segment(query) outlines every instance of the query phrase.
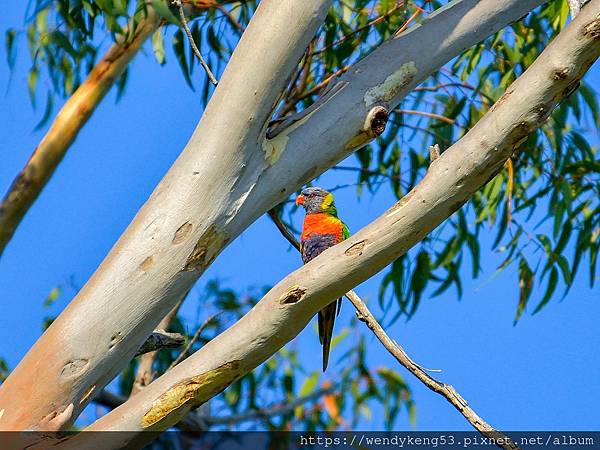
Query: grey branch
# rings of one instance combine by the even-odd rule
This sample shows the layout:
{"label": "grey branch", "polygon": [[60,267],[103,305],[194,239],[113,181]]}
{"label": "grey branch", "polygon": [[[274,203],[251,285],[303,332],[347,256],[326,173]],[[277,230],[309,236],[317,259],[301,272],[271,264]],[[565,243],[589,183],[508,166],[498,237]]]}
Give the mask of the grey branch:
{"label": "grey branch", "polygon": [[[389,337],[362,300],[352,289],[344,295],[356,307],[358,319],[366,324],[384,346],[396,359],[400,363],[430,389],[446,398],[465,418],[471,425],[486,437],[494,438],[494,442],[499,442],[498,446],[506,450],[514,450],[519,448],[508,437],[493,428],[472,410],[462,396],[451,386],[438,381],[428,375],[422,367],[413,361],[399,345]],[[287,228],[274,210],[270,210],[269,215],[283,235],[296,249],[300,250],[300,245],[294,236]],[[431,162],[440,157],[440,147],[436,144],[430,147]]]}
{"label": "grey branch", "polygon": [[[194,432],[207,430],[210,425],[230,425],[249,421],[258,420],[270,417],[282,415],[292,412],[298,407],[317,400],[323,396],[334,393],[337,389],[336,385],[331,387],[319,389],[310,394],[298,398],[290,402],[278,403],[266,408],[252,409],[240,414],[225,416],[219,416],[203,415],[193,411],[188,414],[175,426],[184,431]],[[126,401],[125,397],[103,389],[93,401],[100,405],[111,409],[115,409]]]}
{"label": "grey branch", "polygon": [[184,344],[185,340],[184,336],[178,333],[172,333],[158,329],[153,332],[138,350],[134,356],[139,356],[154,351],[165,348],[177,348]]}
{"label": "grey branch", "polygon": [[172,363],[169,367],[169,370],[175,366],[185,359],[193,345],[198,339],[200,335],[209,324],[224,311],[220,311],[206,319],[203,324],[199,327],[192,338],[186,346]]}
{"label": "grey branch", "polygon": [[426,373],[424,369],[413,361],[400,346],[391,339],[372,314],[360,297],[351,290],[346,296],[354,306],[358,312],[361,321],[363,321],[388,351],[393,355],[395,359],[416,377],[426,386],[433,391],[441,395],[457,409],[473,427],[486,437],[493,438],[496,445],[506,450],[514,450],[519,448],[512,440],[502,433],[496,430],[486,422],[471,408],[460,394],[456,391],[454,387],[436,380]]}
{"label": "grey branch", "polygon": [[218,82],[216,78],[200,52],[196,44],[190,29],[184,12],[183,7],[181,0],[172,0],[172,4],[178,8],[179,13],[181,22],[184,29],[189,40],[191,46],[195,54],[199,60],[202,66],[206,72],[212,84],[216,86]]}

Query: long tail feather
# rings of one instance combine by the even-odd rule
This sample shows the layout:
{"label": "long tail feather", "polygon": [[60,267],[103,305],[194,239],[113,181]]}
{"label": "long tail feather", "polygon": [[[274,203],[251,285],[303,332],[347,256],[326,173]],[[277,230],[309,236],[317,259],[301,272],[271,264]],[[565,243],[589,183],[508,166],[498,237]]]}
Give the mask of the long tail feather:
{"label": "long tail feather", "polygon": [[323,372],[325,372],[328,365],[329,355],[331,342],[336,315],[336,310],[338,310],[338,304],[341,300],[340,298],[339,300],[330,304],[318,313],[319,336],[323,349]]}

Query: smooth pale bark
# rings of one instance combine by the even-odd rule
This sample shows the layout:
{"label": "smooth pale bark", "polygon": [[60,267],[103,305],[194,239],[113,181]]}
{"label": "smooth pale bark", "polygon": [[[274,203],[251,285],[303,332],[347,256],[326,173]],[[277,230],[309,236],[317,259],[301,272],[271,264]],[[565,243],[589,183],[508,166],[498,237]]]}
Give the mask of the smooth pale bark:
{"label": "smooth pale bark", "polygon": [[0,388],[0,429],[60,429],[68,427],[94,395],[109,382],[128,361],[157,324],[186,292],[199,274],[228,239],[208,218],[218,223],[230,221],[232,212],[222,206],[240,207],[245,173],[253,174],[259,171],[264,159],[245,160],[239,145],[256,144],[293,69],[324,19],[332,0],[263,0],[257,9],[221,79],[188,146],[102,264],[73,301],[48,329]]}
{"label": "smooth pale bark", "polygon": [[91,397],[118,372],[161,319],[227,244],[266,211],[305,183],[375,137],[385,124],[385,111],[395,107],[403,96],[457,54],[526,14],[544,0],[454,0],[418,26],[389,41],[353,67],[307,112],[281,125],[266,138],[268,121],[284,82],[312,35],[296,31],[307,29],[301,12],[316,2],[261,2],[259,10],[274,9],[268,14],[255,15],[253,22],[242,38],[189,144],[99,268],[65,311],[55,321],[0,388],[0,411],[5,410],[0,429],[19,429],[46,425],[46,418],[65,412],[59,426],[67,426]]}
{"label": "smooth pale bark", "polygon": [[[193,407],[200,405],[265,360],[297,335],[319,310],[402,255],[465,203],[471,196],[501,170],[506,160],[518,150],[519,145],[546,120],[558,103],[574,90],[582,77],[600,54],[600,0],[592,0],[569,26],[561,32],[526,72],[513,83],[491,109],[468,133],[433,162],[423,180],[408,194],[376,220],[345,241],[329,249],[282,280],[263,297],[256,306],[234,325],[211,341],[182,363],[156,380],[137,395],[90,426],[85,430],[127,430],[137,432],[144,430],[163,430],[173,425]],[[76,439],[64,447],[83,443]],[[79,439],[95,438],[84,434]],[[125,434],[130,439],[136,434]]]}

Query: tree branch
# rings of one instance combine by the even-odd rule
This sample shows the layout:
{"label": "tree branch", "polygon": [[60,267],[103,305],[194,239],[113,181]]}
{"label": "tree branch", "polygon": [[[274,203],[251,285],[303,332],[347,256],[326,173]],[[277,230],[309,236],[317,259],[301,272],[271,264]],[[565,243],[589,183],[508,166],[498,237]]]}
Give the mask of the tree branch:
{"label": "tree branch", "polygon": [[278,229],[281,233],[291,245],[299,251],[301,250],[300,243],[296,239],[292,233],[288,230],[287,226],[283,223],[281,219],[275,210],[273,209],[268,211],[269,218],[270,217]]}
{"label": "tree branch", "polygon": [[181,352],[178,356],[171,364],[168,369],[170,369],[177,365],[187,357],[189,351],[197,340],[206,327],[217,317],[225,311],[221,311],[206,319],[203,323],[196,331],[192,338],[186,346]]}
{"label": "tree branch", "polygon": [[175,348],[179,347],[184,344],[185,340],[184,336],[178,333],[170,333],[160,329],[157,329],[152,333],[136,353],[135,356],[139,356],[144,354],[162,349]]}
{"label": "tree branch", "polygon": [[17,177],[15,178],[0,204],[0,257],[26,213],[37,198],[71,145],[98,105],[144,43],[159,26],[158,20],[152,12],[137,25],[134,35],[126,41],[114,44],[92,70],[86,79],[61,108],[49,129]]}
{"label": "tree branch", "polygon": [[[132,396],[136,394],[146,386],[150,384],[155,377],[155,373],[153,370],[154,361],[157,355],[156,351],[153,352],[145,353],[140,359],[130,395]],[[158,326],[159,329],[168,329],[172,322],[176,317],[186,295],[177,303],[161,321]]]}
{"label": "tree branch", "polygon": [[402,114],[413,115],[418,115],[424,117],[431,118],[437,120],[442,121],[451,125],[455,123],[455,120],[439,114],[429,112],[407,109],[396,109],[395,111]]}
{"label": "tree branch", "polygon": [[368,327],[393,357],[403,366],[432,391],[441,395],[457,409],[474,428],[478,430],[481,434],[487,437],[493,438],[499,447],[508,450],[518,449],[518,446],[509,438],[501,432],[496,430],[486,422],[471,408],[460,394],[456,391],[454,387],[436,380],[428,374],[419,365],[415,363],[397,343],[390,338],[357,294],[351,291],[345,295],[355,307],[361,321],[365,322]]}
{"label": "tree branch", "polygon": [[226,8],[226,7],[221,4],[216,4],[215,7],[220,10],[223,14],[228,20],[238,31],[240,35],[245,31],[245,29],[240,22],[236,20],[233,16]]}
{"label": "tree branch", "polygon": [[172,4],[178,8],[180,19],[185,32],[187,36],[191,46],[196,56],[199,60],[207,75],[212,84],[216,86],[218,82],[202,55],[196,44],[193,36],[190,29],[186,18],[181,0],[172,0]]}
{"label": "tree branch", "polygon": [[[542,4],[545,0],[454,0],[431,15],[423,23],[380,46],[339,79],[302,117],[293,117],[281,124],[266,139],[266,130],[279,97],[331,1],[262,0],[239,43],[189,143],[90,280],[40,338],[0,388],[0,410],[5,409],[0,425],[3,429],[34,429],[43,417],[61,416],[52,426],[67,427],[86,405],[86,394],[93,384],[98,390],[117,374],[164,316],[214,260],[224,247],[259,217],[298,188],[383,132],[388,110],[395,108],[406,94],[459,53]],[[197,353],[205,351],[208,345],[169,372],[169,376],[155,386],[160,390],[182,373],[203,373],[195,363]],[[243,365],[217,357],[214,361],[234,365],[243,373],[261,360],[254,355]],[[114,334],[126,328],[128,334],[107,352]],[[303,324],[299,321],[278,339],[283,346],[283,337]],[[159,391],[133,396],[147,399]],[[430,42],[438,42],[435,51],[431,51]],[[31,394],[25,400],[21,393],[25,390]],[[45,383],[37,383],[32,378],[43,378]],[[262,342],[257,348],[267,352]],[[209,371],[216,367],[204,366]]]}
{"label": "tree branch", "polygon": [[474,193],[503,168],[506,159],[516,152],[520,144],[547,119],[560,100],[570,93],[600,54],[600,0],[592,0],[576,19],[557,36],[538,58],[509,88],[483,118],[456,143],[438,158],[418,185],[379,218],[343,242],[328,249],[278,283],[240,320],[120,407],[98,420],[85,430],[163,430],[178,422],[191,409],[205,402],[263,362],[298,334],[319,310],[405,253],[466,202]]}
{"label": "tree branch", "polygon": [[[277,416],[284,415],[294,411],[298,407],[317,400],[322,397],[336,392],[337,388],[331,385],[330,387],[319,389],[307,395],[299,397],[290,402],[278,403],[265,408],[252,409],[240,414],[221,416],[216,416],[200,414],[196,411],[191,412],[187,415],[175,426],[181,430],[193,432],[202,431],[206,431],[208,426],[215,425],[230,425]],[[113,393],[104,389],[99,394],[94,400],[95,403],[110,409],[115,409],[127,401],[125,397]]]}
{"label": "tree branch", "polygon": [[[462,396],[457,392],[453,386],[445,384],[436,380],[426,373],[424,369],[413,361],[400,346],[387,335],[385,331],[369,310],[364,301],[353,290],[343,294],[356,308],[358,317],[376,336],[383,345],[394,357],[402,365],[430,389],[446,398],[465,418],[473,427],[485,436],[496,439],[494,442],[502,442],[498,446],[506,450],[514,450],[519,448],[508,437],[493,428],[472,410]],[[280,219],[275,210],[270,210],[269,213],[282,235],[300,252],[300,244]],[[439,152],[439,146],[435,145],[430,148],[432,162],[441,156]]]}
{"label": "tree branch", "polygon": [[573,20],[574,19],[580,11],[582,7],[586,4],[588,0],[567,0],[571,12],[571,16]]}

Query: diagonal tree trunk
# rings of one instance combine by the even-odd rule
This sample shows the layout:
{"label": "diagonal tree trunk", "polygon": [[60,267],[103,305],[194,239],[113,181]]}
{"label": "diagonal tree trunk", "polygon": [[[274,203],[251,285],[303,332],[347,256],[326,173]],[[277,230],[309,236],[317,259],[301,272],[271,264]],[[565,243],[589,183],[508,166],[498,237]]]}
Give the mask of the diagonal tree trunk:
{"label": "diagonal tree trunk", "polygon": [[[149,8],[149,15],[139,23],[133,36],[129,37],[126,41],[114,44],[89,74],[87,78],[65,103],[55,118],[48,131],[32,154],[24,167],[12,183],[0,204],[0,257],[24,216],[40,194],[80,131],[87,122],[96,108],[145,42],[160,25],[159,17]],[[192,0],[186,7],[192,15],[220,5],[234,0]]]}
{"label": "diagonal tree trunk", "polygon": [[[194,217],[218,208],[229,190],[219,192],[216,185],[200,187],[207,179],[206,174],[211,172],[232,183],[243,171],[236,145],[253,139],[256,144],[293,69],[324,19],[332,0],[266,0],[261,3],[241,39],[206,110],[195,136],[205,140],[197,154],[184,153],[175,164],[184,170],[160,183],[152,197],[160,203],[138,214],[139,225],[133,233],[141,238],[142,247],[125,236],[119,241],[105,261],[108,265],[115,263],[123,277],[101,271],[96,273],[77,296],[83,300],[73,302],[57,319],[21,367],[12,372],[14,383],[8,380],[0,386],[0,429],[59,429],[68,426],[97,392],[106,385],[131,357],[155,326],[187,291],[197,277],[200,269],[216,253],[212,248],[207,251],[206,245],[224,244],[225,238],[214,226],[203,227]],[[173,219],[179,221],[162,201],[167,193],[169,198],[185,209],[183,221],[171,231],[169,222]],[[135,288],[120,299],[117,277]],[[150,309],[146,313],[124,298],[149,301]],[[181,264],[172,260],[171,270],[163,270],[162,265],[170,260],[169,251],[174,251]],[[69,329],[86,341],[85,350],[69,337]],[[60,344],[60,353],[46,345],[45,340]],[[128,241],[135,245],[137,257],[127,249]],[[82,299],[94,290],[99,297]],[[107,324],[108,317],[117,318],[117,323]],[[161,280],[156,286],[147,283],[157,278]],[[193,186],[196,195],[183,192]],[[261,161],[255,159],[255,171],[261,166]],[[150,253],[141,248],[149,243],[151,248]],[[220,152],[223,147],[235,151]],[[45,379],[43,389],[39,378]],[[135,325],[128,323],[133,316]],[[198,148],[193,140],[190,146]],[[235,170],[226,170],[228,164]]]}
{"label": "diagonal tree trunk", "polygon": [[25,166],[15,179],[0,204],[0,257],[26,213],[37,198],[81,130],[99,104],[147,39],[158,28],[159,22],[155,15],[151,13],[138,26],[134,35],[125,42],[114,44],[89,74],[87,78],[65,103],[55,118],[48,131],[30,157]]}
{"label": "diagonal tree trunk", "polygon": [[[272,355],[301,331],[317,311],[378,271],[407,251],[464,204],[479,189],[501,170],[506,160],[517,151],[522,142],[547,119],[558,103],[571,93],[589,68],[600,55],[600,0],[592,0],[569,26],[562,31],[524,74],[516,80],[483,118],[468,133],[433,162],[424,178],[414,189],[376,220],[342,243],[333,247],[286,277],[268,292],[255,307],[234,325],[211,341],[186,360],[148,386],[145,390],[90,426],[85,430],[129,430],[128,439],[145,430],[164,430],[176,423],[192,408],[208,400]],[[75,439],[68,447],[82,442]]]}
{"label": "diagonal tree trunk", "polygon": [[423,23],[385,44],[357,64],[305,113],[289,120],[267,134],[267,124],[285,81],[316,29],[328,2],[302,2],[263,1],[233,56],[189,144],[93,276],[66,309],[39,340],[0,388],[0,429],[47,427],[48,417],[61,416],[52,426],[65,428],[88,402],[128,361],[145,338],[226,245],[257,218],[302,185],[381,133],[385,125],[386,111],[396,106],[404,95],[456,55],[540,5],[544,0],[454,0]]}

